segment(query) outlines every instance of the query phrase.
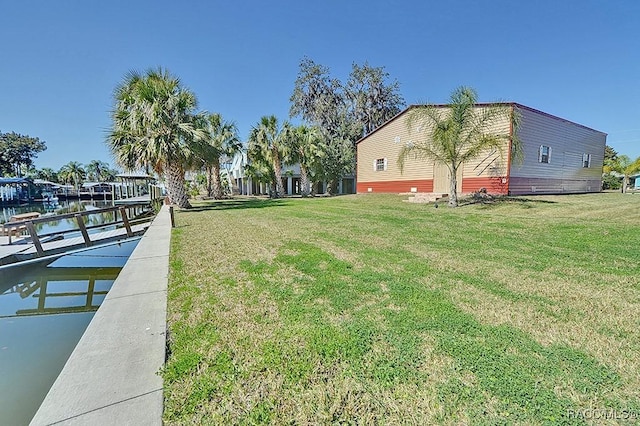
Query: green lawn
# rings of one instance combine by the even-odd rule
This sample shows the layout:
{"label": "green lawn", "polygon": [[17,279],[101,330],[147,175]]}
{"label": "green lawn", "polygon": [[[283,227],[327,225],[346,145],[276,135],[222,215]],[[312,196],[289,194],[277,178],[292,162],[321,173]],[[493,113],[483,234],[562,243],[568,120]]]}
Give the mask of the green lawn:
{"label": "green lawn", "polygon": [[165,422],[172,424],[264,424],[373,423],[400,424],[583,424],[579,415],[606,412],[640,414],[640,196],[616,194],[523,197],[487,205],[468,205],[455,209],[402,202],[403,197],[387,195],[356,195],[331,198],[202,202],[193,210],[177,212],[173,235],[168,303],[170,354],[163,375],[165,382]]}

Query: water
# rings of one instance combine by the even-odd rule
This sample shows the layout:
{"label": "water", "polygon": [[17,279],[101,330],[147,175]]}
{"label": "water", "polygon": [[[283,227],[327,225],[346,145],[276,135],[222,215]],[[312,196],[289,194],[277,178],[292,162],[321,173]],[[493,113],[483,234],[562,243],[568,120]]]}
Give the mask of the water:
{"label": "water", "polygon": [[0,425],[21,425],[28,424],[64,365],[120,271],[137,244],[137,240],[97,248],[30,265],[0,269]]}
{"label": "water", "polygon": [[[112,206],[111,201],[100,201],[96,200],[86,201],[77,201],[66,201],[56,202],[55,204],[37,203],[19,206],[12,206],[0,207],[0,224],[8,222],[13,215],[31,212],[40,212],[42,218],[49,216],[80,212],[86,212]],[[79,230],[76,218],[71,217],[48,222],[35,224],[35,228],[40,236],[46,234],[74,230]],[[97,226],[116,221],[116,212],[111,211],[98,214],[85,215],[83,219],[87,227]],[[145,209],[138,207],[127,207],[128,211],[129,219],[143,212]],[[90,233],[108,230],[108,227],[99,229],[88,229]],[[77,235],[73,233],[65,235],[67,239],[79,235],[79,231]]]}
{"label": "water", "polygon": [[112,205],[111,201],[99,201],[95,200],[87,201],[71,200],[52,203],[35,203],[16,206],[0,206],[0,224],[9,221],[10,217],[16,214],[31,212],[38,212],[42,214],[60,214],[84,211],[104,207],[108,207]]}
{"label": "water", "polygon": [[[13,215],[31,212],[39,212],[42,216],[63,214],[88,211],[111,206],[111,202],[97,201],[61,201],[63,202],[53,204],[41,203],[37,203],[19,206],[7,206],[0,209],[0,224],[8,222]],[[48,233],[64,231],[74,229],[78,229],[77,221],[73,218],[67,218],[59,220],[35,225],[36,229],[40,235]],[[87,226],[98,225],[110,222],[114,220],[114,212],[109,212],[98,215],[85,216],[85,221]]]}

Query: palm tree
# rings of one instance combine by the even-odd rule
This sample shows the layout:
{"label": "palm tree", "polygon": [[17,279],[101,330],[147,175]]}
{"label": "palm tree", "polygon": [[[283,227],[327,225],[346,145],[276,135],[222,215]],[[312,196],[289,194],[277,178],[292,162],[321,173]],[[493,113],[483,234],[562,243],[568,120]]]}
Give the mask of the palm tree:
{"label": "palm tree", "polygon": [[220,114],[214,113],[200,116],[201,122],[199,124],[205,135],[203,139],[199,141],[196,155],[200,158],[206,170],[207,180],[207,195],[217,199],[223,198],[223,191],[220,174],[220,158],[224,156],[232,156],[243,147],[238,136],[236,124],[224,120]]}
{"label": "palm tree", "polygon": [[97,182],[99,181],[108,180],[107,178],[109,168],[109,164],[99,160],[92,160],[87,164],[86,169],[88,178],[93,180]]}
{"label": "palm tree", "polygon": [[73,183],[75,189],[78,190],[79,188],[79,184],[83,182],[86,176],[86,172],[81,163],[73,161],[71,161],[65,165],[61,167],[60,172],[59,170],[58,175],[66,184]]}
{"label": "palm tree", "polygon": [[249,155],[252,161],[263,162],[271,167],[273,172],[273,179],[274,191],[272,195],[275,199],[283,196],[285,192],[282,180],[282,152],[288,132],[289,125],[286,121],[280,128],[277,117],[273,116],[263,116],[260,120],[257,125],[253,127],[250,134],[248,143],[249,145],[248,149]]}
{"label": "palm tree", "polygon": [[311,192],[311,183],[310,179],[312,171],[319,167],[319,161],[323,155],[322,146],[322,137],[321,133],[317,127],[311,127],[304,125],[290,128],[286,140],[284,153],[285,163],[290,165],[298,163],[300,166],[300,175],[301,195],[304,197],[309,196]]}
{"label": "palm tree", "polygon": [[[477,94],[471,87],[459,87],[453,91],[448,108],[443,108],[433,105],[420,106],[410,110],[408,124],[410,130],[416,127],[429,129],[430,133],[424,141],[403,146],[399,155],[398,163],[402,171],[406,158],[413,156],[444,165],[448,168],[450,176],[449,206],[454,207],[458,206],[457,185],[457,172],[464,163],[473,159],[489,149],[503,150],[504,146],[508,144],[515,159],[521,157],[521,145],[516,133],[519,122],[519,115],[503,104],[494,104],[476,108]],[[499,119],[507,117],[511,122],[514,131],[501,133],[492,129],[493,124]]]}
{"label": "palm tree", "polygon": [[619,155],[614,160],[606,162],[603,168],[603,172],[606,173],[617,172],[618,176],[622,175],[622,186],[621,191],[626,194],[630,176],[639,171],[640,171],[640,156],[633,161],[626,155]]}
{"label": "palm tree", "polygon": [[[262,183],[273,186],[275,179],[273,168],[270,163],[259,157],[259,153],[252,151],[250,146],[248,153],[250,160],[244,167],[244,176],[248,179],[255,183]],[[271,193],[273,193],[272,189]]]}
{"label": "palm tree", "polygon": [[111,182],[115,181],[116,177],[120,173],[119,170],[111,168],[107,168],[103,173],[103,180],[107,182]]}
{"label": "palm tree", "polygon": [[143,75],[134,71],[129,73],[116,88],[114,95],[115,106],[112,115],[112,126],[108,135],[107,142],[117,162],[127,170],[150,168],[166,178],[169,201],[183,208],[190,208],[184,177],[185,167],[193,157],[193,141],[204,136],[194,125],[197,102],[196,95],[182,86],[180,80],[161,68],[154,70],[149,70]]}

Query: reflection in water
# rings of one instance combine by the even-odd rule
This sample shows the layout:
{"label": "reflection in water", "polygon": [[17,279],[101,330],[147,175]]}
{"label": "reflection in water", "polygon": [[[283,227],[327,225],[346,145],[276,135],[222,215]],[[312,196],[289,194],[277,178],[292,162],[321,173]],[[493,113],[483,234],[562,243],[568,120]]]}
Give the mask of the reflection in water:
{"label": "reflection in water", "polygon": [[0,269],[0,395],[0,425],[28,424],[100,305],[137,243],[133,241],[89,250],[61,257],[56,260]]}
{"label": "reflection in water", "polygon": [[112,205],[110,202],[96,201],[61,201],[63,202],[53,204],[43,203],[36,203],[17,206],[8,206],[0,207],[0,223],[4,223],[10,220],[10,217],[14,215],[30,212],[38,212],[42,214],[60,214],[80,212],[104,207],[108,207]]}
{"label": "reflection in water", "polygon": [[[111,202],[95,201],[65,201],[51,209],[49,209],[46,204],[40,203],[21,206],[0,207],[0,224],[8,222],[13,215],[31,212],[37,212],[41,213],[43,217],[70,213],[85,212],[112,206]],[[39,235],[51,233],[55,233],[72,230],[78,230],[78,224],[75,218],[71,217],[40,223],[36,223],[35,227]],[[88,228],[99,226],[116,221],[118,214],[112,211],[84,216],[83,220]],[[129,220],[149,210],[140,206],[127,207]],[[89,233],[96,231],[89,229]],[[67,238],[71,237],[73,235],[68,235]]]}
{"label": "reflection in water", "polygon": [[[20,297],[24,303],[0,304],[0,318],[15,316],[80,312],[91,312],[97,310],[102,300],[108,291],[121,269],[120,267],[98,268],[72,268],[44,268],[36,273],[30,272],[26,274],[0,296],[9,296],[14,294]],[[7,304],[11,311],[15,305],[24,306],[14,312],[4,312]]]}

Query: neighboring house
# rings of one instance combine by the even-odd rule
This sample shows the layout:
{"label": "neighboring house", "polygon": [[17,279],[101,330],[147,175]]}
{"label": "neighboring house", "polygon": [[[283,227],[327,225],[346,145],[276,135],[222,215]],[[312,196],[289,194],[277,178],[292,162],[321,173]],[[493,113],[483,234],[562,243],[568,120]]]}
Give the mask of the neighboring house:
{"label": "neighboring house", "polygon": [[[522,143],[523,161],[519,164],[513,157],[507,141],[503,149],[484,152],[475,159],[463,165],[458,172],[458,192],[471,193],[484,188],[492,194],[572,193],[599,192],[601,188],[602,171],[606,134],[552,115],[515,103],[500,103],[506,108],[517,109],[521,116],[518,135]],[[402,146],[423,140],[429,135],[429,129],[424,129],[417,125],[410,129],[407,124],[408,112],[417,106],[411,106],[357,142],[357,193],[378,192],[401,193],[410,192],[449,193],[449,173],[447,167],[425,159],[410,157],[406,159],[403,172],[397,162]],[[509,135],[513,130],[509,120],[505,118],[495,123],[495,130]],[[478,104],[476,108],[483,108],[488,104]],[[449,108],[440,104],[439,108]]]}
{"label": "neighboring house", "polygon": [[32,201],[37,191],[37,189],[33,182],[29,178],[0,177],[0,204],[17,204]]}
{"label": "neighboring house", "polygon": [[112,193],[112,184],[107,182],[84,182],[81,187],[81,192],[87,192],[93,194],[97,194]]}
{"label": "neighboring house", "polygon": [[258,186],[251,178],[246,176],[245,168],[248,164],[247,152],[244,150],[235,155],[232,159],[229,168],[227,169],[227,173],[230,178],[231,186],[232,184],[233,194],[248,195],[260,194],[261,189]]}
{"label": "neighboring house", "polygon": [[114,199],[123,199],[148,195],[152,185],[156,184],[156,178],[143,172],[126,172],[115,175],[117,182],[111,184],[113,188]]}
{"label": "neighboring house", "polygon": [[[231,177],[231,183],[234,194],[249,195],[264,195],[269,193],[269,184],[258,182],[246,175],[245,169],[249,162],[246,151],[242,151],[234,156],[229,165],[227,172]],[[299,164],[288,166],[282,166],[282,175],[283,184],[286,195],[298,195],[301,193],[300,172]],[[355,180],[353,176],[346,176],[339,182],[338,189],[338,194],[346,194],[355,193]],[[314,188],[316,193],[321,194],[325,192],[327,188],[326,182],[314,182]]]}

